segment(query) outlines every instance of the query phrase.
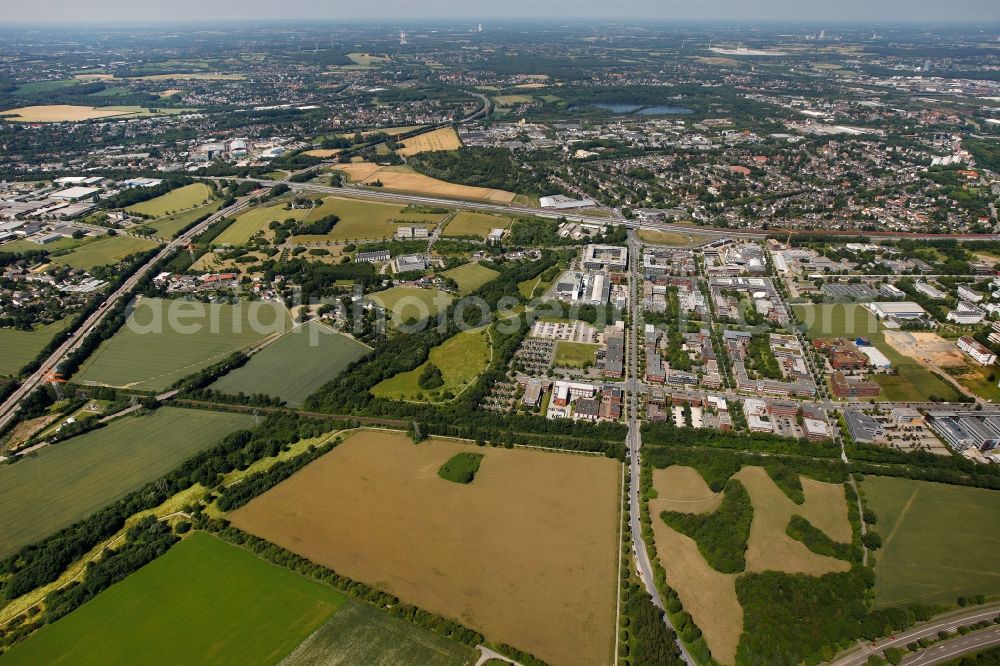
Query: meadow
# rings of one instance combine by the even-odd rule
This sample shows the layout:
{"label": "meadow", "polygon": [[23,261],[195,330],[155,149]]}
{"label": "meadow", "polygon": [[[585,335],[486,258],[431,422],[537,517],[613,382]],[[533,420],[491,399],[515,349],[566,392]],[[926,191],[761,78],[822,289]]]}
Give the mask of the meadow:
{"label": "meadow", "polygon": [[126,208],[128,212],[156,217],[160,217],[206,204],[212,198],[213,194],[211,187],[204,183],[192,183],[150,200]]}
{"label": "meadow", "polygon": [[464,237],[469,236],[485,238],[492,230],[498,228],[509,229],[513,221],[510,217],[465,211],[460,211],[448,224],[442,235],[446,237]]}
{"label": "meadow", "polygon": [[402,148],[397,151],[399,155],[406,157],[424,152],[435,151],[447,151],[456,150],[462,146],[461,140],[453,127],[449,126],[430,131],[404,140]]}
{"label": "meadow", "polygon": [[3,656],[9,664],[63,664],[84,665],[133,664],[276,664],[344,605],[347,599],[335,589],[263,561],[251,553],[200,531],[187,537],[159,558],[103,592],[67,616],[43,628]]}
{"label": "meadow", "polygon": [[983,553],[996,553],[1000,547],[1000,492],[996,491],[890,477],[867,476],[861,485],[869,507],[879,519],[875,527],[884,542],[876,557],[875,603],[881,607],[913,603],[953,605],[959,596],[1000,595],[1000,563]]}
{"label": "meadow", "polygon": [[309,212],[304,220],[312,221],[321,219],[332,214],[341,218],[328,234],[321,236],[304,235],[295,237],[296,241],[302,243],[337,241],[376,240],[392,238],[399,226],[412,226],[419,225],[432,227],[442,220],[445,214],[410,213],[406,211],[405,207],[398,204],[375,202],[348,198],[328,197],[323,200],[323,204]]}
{"label": "meadow", "polygon": [[701,244],[709,238],[708,236],[678,232],[653,230],[649,229],[640,229],[636,233],[639,238],[644,242],[650,244],[683,247],[689,247]]}
{"label": "meadow", "polygon": [[434,390],[440,393],[450,392],[456,395],[479,376],[487,368],[490,357],[490,347],[485,329],[478,329],[457,334],[438,346],[431,349],[428,361],[411,371],[400,373],[375,385],[371,390],[373,396],[393,399],[419,400],[428,398],[418,383],[419,378],[428,362],[440,368],[443,377],[444,385]]}
{"label": "meadow", "polygon": [[196,453],[215,444],[228,433],[252,426],[252,419],[245,415],[163,407],[149,415],[119,419],[104,427],[42,449],[10,465],[0,465],[0,504],[5,508],[0,514],[0,557],[5,557],[13,552],[81,519],[126,494],[162,476]]}
{"label": "meadow", "polygon": [[496,271],[481,265],[477,262],[473,262],[444,272],[443,275],[452,279],[457,283],[460,290],[464,293],[469,293],[474,291],[480,287],[496,278],[500,274]]}
{"label": "meadow", "polygon": [[494,203],[510,203],[515,199],[516,193],[487,188],[450,183],[417,173],[411,167],[404,165],[383,167],[370,162],[357,162],[348,164],[338,164],[334,168],[345,172],[351,181],[362,184],[382,183],[382,188],[394,191],[456,199],[465,199],[483,201]]}
{"label": "meadow", "polygon": [[303,220],[309,211],[305,209],[286,210],[284,203],[256,208],[242,213],[236,217],[235,221],[218,236],[213,242],[217,245],[240,245],[249,241],[251,237],[262,231],[266,234],[271,221],[283,222],[288,219]]}
{"label": "meadow", "polygon": [[[620,465],[606,458],[519,449],[485,448],[450,440],[429,439],[415,446],[405,434],[364,430],[229,516],[234,525],[360,581],[369,583],[428,610],[458,620],[492,639],[513,645],[553,664],[604,664],[613,661]],[[485,456],[473,484],[456,484],[437,477],[437,469],[459,452],[480,452]]]}
{"label": "meadow", "polygon": [[851,339],[860,336],[866,338],[889,358],[893,368],[898,370],[898,374],[873,374],[869,377],[882,388],[880,399],[894,401],[928,401],[932,395],[947,401],[958,400],[961,396],[955,388],[924,367],[914,358],[901,354],[886,342],[882,326],[872,314],[859,304],[797,304],[792,307],[798,320],[807,325],[806,337],[810,339],[819,338],[844,337]]}
{"label": "meadow", "polygon": [[600,345],[595,344],[560,341],[556,343],[556,352],[554,361],[554,365],[558,367],[584,367],[588,365],[593,365],[595,361],[595,355]]}
{"label": "meadow", "polygon": [[156,237],[162,240],[171,240],[185,228],[194,223],[199,217],[216,212],[222,205],[222,201],[216,200],[204,205],[161,217],[155,220],[147,222],[144,226],[149,226],[156,230]]}
{"label": "meadow", "polygon": [[37,356],[53,338],[57,334],[70,324],[72,317],[69,317],[29,331],[6,328],[0,329],[0,376],[14,376],[23,367]]}
{"label": "meadow", "polygon": [[367,346],[318,322],[310,322],[293,329],[252,357],[246,364],[217,380],[209,388],[230,394],[243,393],[248,394],[261,393],[278,397],[292,406],[301,406],[307,397],[338,375],[352,362],[370,352]]}
{"label": "meadow", "polygon": [[119,235],[115,236],[104,236],[84,243],[66,254],[51,257],[53,262],[74,268],[87,270],[100,266],[105,266],[117,263],[130,255],[149,250],[157,246],[157,242],[130,236]]}
{"label": "meadow", "polygon": [[104,341],[74,376],[74,381],[146,390],[162,390],[184,377],[222,360],[234,351],[248,349],[270,336],[287,332],[291,326],[289,315],[282,305],[271,302],[243,303],[239,305],[201,303],[163,299],[143,298],[125,324],[111,339]]}
{"label": "meadow", "polygon": [[448,306],[453,299],[451,295],[435,289],[402,286],[398,286],[370,294],[367,298],[383,307],[387,313],[391,313],[392,321],[396,326],[411,319],[418,320],[428,315],[433,316]]}

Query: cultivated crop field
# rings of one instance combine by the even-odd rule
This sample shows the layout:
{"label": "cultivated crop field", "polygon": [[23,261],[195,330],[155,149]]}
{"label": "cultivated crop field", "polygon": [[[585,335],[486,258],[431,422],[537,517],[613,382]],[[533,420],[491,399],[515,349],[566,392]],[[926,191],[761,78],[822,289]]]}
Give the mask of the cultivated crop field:
{"label": "cultivated crop field", "polygon": [[306,398],[342,372],[351,363],[371,351],[367,346],[318,322],[310,322],[293,329],[255,355],[245,364],[216,381],[210,388],[229,394],[243,393],[248,394],[262,393],[280,398],[292,406],[301,406]]}
{"label": "cultivated crop field", "polygon": [[8,375],[13,376],[30,361],[51,341],[53,337],[69,325],[72,318],[68,317],[62,320],[28,331],[6,328],[0,329],[0,376]]}
{"label": "cultivated crop field", "polygon": [[380,180],[383,189],[448,198],[478,200],[499,203],[511,203],[517,194],[507,191],[450,183],[417,173],[406,165],[381,167],[371,162],[357,162],[349,164],[337,164],[335,168],[345,172],[351,181],[363,184],[372,184]]}
{"label": "cultivated crop field", "polygon": [[10,122],[32,122],[36,123],[77,122],[102,118],[134,116],[148,111],[142,107],[136,106],[106,107],[99,107],[76,105],[42,105],[16,108],[0,111],[0,116]]}
{"label": "cultivated crop field", "polygon": [[332,214],[337,215],[340,219],[330,233],[322,236],[306,235],[294,237],[297,242],[306,243],[338,241],[375,240],[393,237],[399,226],[423,226],[432,227],[444,218],[444,214],[432,214],[407,212],[406,207],[398,204],[375,202],[348,198],[328,197],[323,200],[323,204],[309,212],[305,221],[316,221]]}
{"label": "cultivated crop field", "polygon": [[106,236],[84,243],[67,254],[52,257],[52,261],[73,268],[88,270],[100,266],[104,266],[116,263],[130,255],[157,247],[157,242],[130,236],[119,235],[117,236]]}
{"label": "cultivated crop field", "polygon": [[464,237],[469,236],[485,238],[493,229],[498,228],[508,229],[513,221],[510,217],[464,211],[460,211],[448,224],[442,235],[446,237]]}
{"label": "cultivated crop field", "polygon": [[[449,391],[456,395],[479,376],[488,366],[490,355],[490,346],[484,328],[457,334],[438,346],[431,349],[428,362],[437,366],[442,372],[444,385],[434,390],[442,393]],[[372,388],[371,393],[377,397],[412,400],[426,399],[425,391],[418,385],[418,380],[427,363],[411,371],[401,373],[381,382]]]}
{"label": "cultivated crop field", "polygon": [[456,282],[463,293],[469,293],[475,290],[496,278],[500,274],[496,271],[481,265],[477,262],[473,262],[442,273]]}
{"label": "cultivated crop field", "polygon": [[182,378],[223,359],[234,351],[250,348],[266,338],[289,331],[291,325],[289,315],[282,305],[271,302],[244,303],[240,305],[206,304],[165,299],[149,299],[143,298],[123,327],[109,340],[102,343],[74,377],[74,381],[148,390],[162,390]]}
{"label": "cultivated crop field", "polygon": [[862,486],[869,508],[874,511],[878,520],[876,527],[884,542],[876,557],[875,601],[880,607],[911,603],[951,605],[960,596],[1000,594],[1000,564],[995,557],[984,557],[983,553],[996,553],[1000,547],[1000,492],[899,478],[869,476],[864,479]]}
{"label": "cultivated crop field", "polygon": [[[363,431],[255,500],[229,515],[233,524],[357,580],[373,584],[423,608],[460,621],[494,640],[509,643],[553,664],[605,664],[613,660],[620,464],[606,458],[518,449],[481,448],[455,441],[431,439],[415,446],[403,433]],[[436,470],[462,450],[486,454],[474,481],[466,486],[439,478]]]}
{"label": "cultivated crop field", "polygon": [[382,306],[388,313],[392,313],[392,320],[394,324],[398,325],[411,319],[418,320],[428,314],[432,316],[449,305],[453,299],[448,293],[433,289],[402,286],[398,286],[371,294],[367,297]]}
{"label": "cultivated crop field", "polygon": [[276,664],[344,605],[346,599],[337,590],[266,562],[246,551],[204,533],[194,533],[171,548],[168,552],[55,623],[47,625],[3,657],[10,664],[65,664],[82,665],[135,664]]}
{"label": "cultivated crop field", "polygon": [[189,185],[181,187],[159,197],[128,207],[126,211],[155,217],[159,217],[203,205],[212,197],[212,189],[205,183],[194,183]]}
{"label": "cultivated crop field", "polygon": [[462,146],[461,140],[453,127],[448,126],[407,139],[403,141],[403,147],[397,151],[399,155],[406,157],[424,152],[437,151],[447,151],[456,150]]}
{"label": "cultivated crop field", "polygon": [[[669,527],[659,515],[664,511],[701,514],[717,511],[722,503],[723,493],[714,493],[696,469],[681,466],[653,469],[653,484],[656,494],[649,504],[657,555],[666,572],[667,583],[676,591],[686,611],[695,619],[715,660],[724,664],[734,664],[743,627],[743,610],[736,593],[736,580],[741,574],[720,573],[707,562],[695,540]],[[805,502],[797,505],[778,487],[762,467],[743,467],[735,476],[743,485],[749,495],[753,510],[746,554],[746,572],[779,571],[817,576],[850,570],[848,561],[819,555],[785,533],[793,513],[800,515],[833,540],[842,543],[850,543],[853,535],[848,516],[844,485],[823,483],[804,476],[800,476]]]}
{"label": "cultivated crop field", "polygon": [[961,397],[955,388],[924,367],[914,358],[901,354],[887,342],[882,326],[871,313],[859,304],[797,304],[792,306],[799,321],[807,325],[806,337],[810,339],[820,338],[843,337],[850,339],[860,336],[869,339],[873,345],[888,357],[894,369],[898,369],[898,374],[874,374],[869,377],[882,388],[881,399],[892,401],[928,401],[932,395],[950,402]]}
{"label": "cultivated crop field", "polygon": [[162,407],[151,414],[139,417],[125,417],[106,426],[43,449],[11,465],[0,465],[0,504],[5,508],[0,514],[0,559],[24,546],[33,543],[97,510],[133,490],[165,474],[196,453],[213,445],[228,433],[252,426],[252,418],[246,415]]}

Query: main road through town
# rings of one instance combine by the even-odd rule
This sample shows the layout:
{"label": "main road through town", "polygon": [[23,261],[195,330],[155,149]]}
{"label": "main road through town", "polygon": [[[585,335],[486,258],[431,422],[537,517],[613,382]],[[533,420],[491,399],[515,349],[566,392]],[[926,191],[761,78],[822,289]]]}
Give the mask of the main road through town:
{"label": "main road through town", "polygon": [[216,221],[239,212],[249,206],[254,196],[250,195],[237,200],[234,204],[213,214],[164,246],[158,253],[142,266],[105,300],[103,304],[93,313],[42,363],[37,371],[25,379],[0,407],[0,429],[7,425],[17,412],[18,403],[34,389],[45,382],[67,355],[76,349],[87,335],[98,326],[117,301],[129,295],[142,278],[162,259],[181,247]]}

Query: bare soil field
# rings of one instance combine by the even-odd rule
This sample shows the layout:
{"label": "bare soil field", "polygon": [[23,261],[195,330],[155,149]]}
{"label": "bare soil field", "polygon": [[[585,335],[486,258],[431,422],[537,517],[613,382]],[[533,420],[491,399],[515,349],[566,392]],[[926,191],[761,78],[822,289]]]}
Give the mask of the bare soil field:
{"label": "bare soil field", "polygon": [[[426,609],[459,620],[494,640],[506,642],[554,664],[601,664],[613,661],[620,466],[609,459],[529,450],[482,448],[456,441],[432,439],[415,446],[402,432],[360,431],[331,452],[229,516],[235,526],[258,535],[347,576],[374,585]],[[474,481],[467,485],[451,483],[436,474],[443,463],[464,450],[486,454]]]}
{"label": "bare soil field", "polygon": [[399,155],[406,157],[423,152],[436,151],[447,151],[456,150],[461,147],[462,143],[454,128],[449,126],[431,131],[403,141],[403,147],[397,151]]}
{"label": "bare soil field", "polygon": [[335,168],[344,171],[352,181],[364,184],[380,181],[384,189],[451,198],[487,201],[497,203],[511,203],[515,197],[515,193],[500,190],[450,183],[420,174],[405,166],[385,167],[369,162],[357,162],[348,164],[338,164]]}
{"label": "bare soil field", "polygon": [[762,467],[744,467],[735,477],[745,486],[750,496],[754,510],[746,557],[748,571],[760,571],[773,570],[819,576],[832,572],[849,571],[850,565],[847,561],[816,554],[799,541],[790,538],[785,532],[793,513],[800,515],[836,542],[850,543],[852,535],[843,485],[822,483],[805,477],[801,477],[806,502],[801,505],[795,504],[775,483]]}
{"label": "bare soil field", "polygon": [[674,465],[663,469],[653,469],[653,486],[657,491],[657,498],[649,501],[651,515],[658,516],[663,510],[687,513],[702,513],[715,511],[722,502],[723,493],[716,493],[711,490],[701,475],[694,468]]}
{"label": "bare soil field", "polygon": [[936,333],[922,332],[886,331],[885,333],[885,340],[898,352],[916,359],[924,364],[928,358],[930,363],[942,367],[958,367],[967,365],[964,356],[954,343],[943,338]]}
{"label": "bare soil field", "polygon": [[41,123],[60,122],[76,122],[102,118],[130,115],[142,110],[138,107],[100,107],[65,105],[44,105],[15,108],[0,112],[10,122],[37,122]]}

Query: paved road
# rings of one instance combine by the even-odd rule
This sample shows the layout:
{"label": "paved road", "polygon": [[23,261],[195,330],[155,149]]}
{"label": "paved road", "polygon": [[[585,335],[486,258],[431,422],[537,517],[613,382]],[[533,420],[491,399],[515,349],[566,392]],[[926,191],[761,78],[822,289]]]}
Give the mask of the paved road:
{"label": "paved road", "polygon": [[118,300],[130,294],[132,290],[157,262],[188,242],[192,238],[221,218],[235,214],[249,205],[253,195],[248,195],[229,207],[217,212],[163,247],[160,251],[123,283],[115,292],[110,295],[100,307],[85,320],[63,344],[44,361],[36,372],[25,379],[9,398],[0,407],[0,430],[14,417],[19,401],[44,382],[48,376],[68,354],[75,350],[87,335],[97,327]]}
{"label": "paved road", "polygon": [[[642,534],[639,497],[641,470],[640,464],[641,434],[641,425],[638,419],[638,313],[639,245],[633,233],[629,233],[630,284],[629,308],[631,321],[628,336],[628,377],[625,384],[628,431],[627,439],[630,477],[629,488],[630,525],[632,539],[632,547],[637,569],[645,587],[657,608],[664,610],[664,604],[656,586],[651,562]],[[683,659],[691,666],[695,663],[678,636],[677,643]],[[675,630],[668,615],[664,612],[664,620],[671,629]]]}
{"label": "paved road", "polygon": [[[936,638],[940,631],[953,632],[957,627],[970,625],[983,620],[991,620],[1000,615],[1000,607],[979,607],[962,614],[936,620],[923,624],[887,639],[876,641],[872,644],[866,643],[861,645],[852,652],[832,662],[830,666],[864,666],[870,654],[880,651],[888,647],[896,647],[905,648],[906,644],[923,638]],[[973,642],[962,644],[968,646],[965,652],[980,648],[976,646],[996,638],[996,634],[984,631],[970,634],[962,638],[973,638]],[[932,654],[937,651],[936,648],[952,644],[948,642],[939,646],[934,646],[929,650]],[[939,663],[937,661],[921,662],[921,664]],[[903,662],[908,665],[913,662]],[[961,651],[953,654],[961,654]]]}
{"label": "paved road", "polygon": [[992,627],[947,641],[906,658],[902,662],[903,666],[931,666],[949,661],[967,653],[977,652],[991,647],[1000,646],[1000,628]]}

